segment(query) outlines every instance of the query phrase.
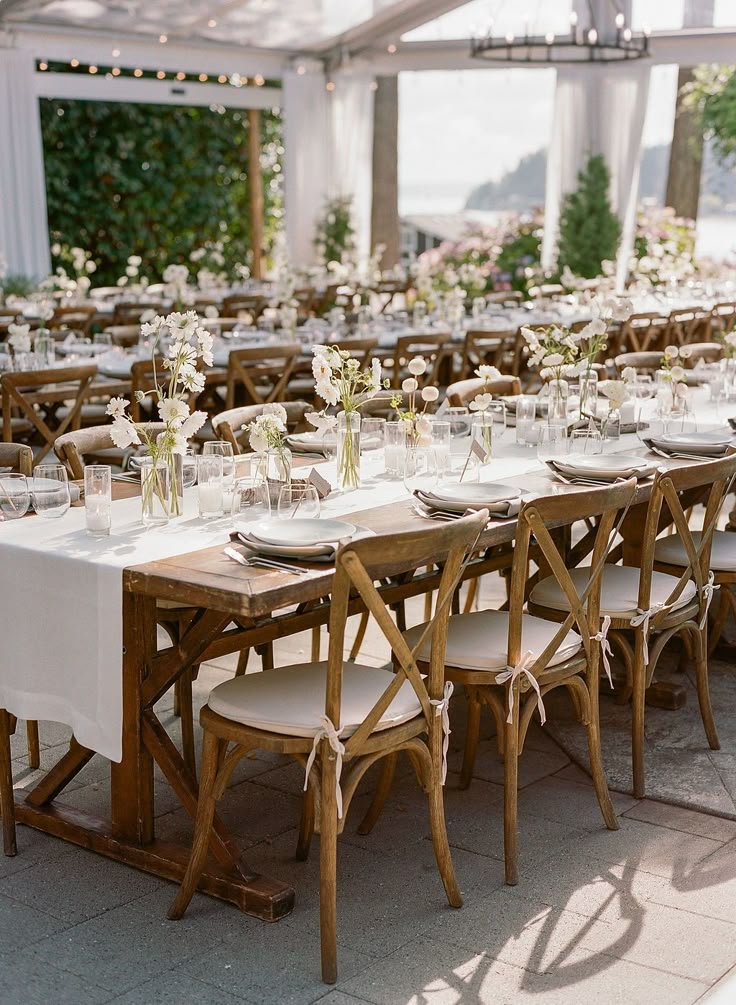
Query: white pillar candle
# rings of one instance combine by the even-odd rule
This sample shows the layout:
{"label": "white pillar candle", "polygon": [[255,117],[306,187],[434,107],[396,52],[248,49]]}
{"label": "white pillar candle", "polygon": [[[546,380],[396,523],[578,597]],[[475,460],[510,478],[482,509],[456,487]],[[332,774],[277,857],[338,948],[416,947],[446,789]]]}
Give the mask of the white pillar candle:
{"label": "white pillar candle", "polygon": [[222,514],[223,508],[223,488],[221,480],[220,481],[206,482],[198,484],[198,491],[199,513],[201,517],[210,516],[218,516]]}
{"label": "white pillar candle", "polygon": [[633,400],[627,400],[622,403],[620,410],[620,416],[621,424],[624,425],[633,424],[636,420],[636,402]]}
{"label": "white pillar candle", "polygon": [[85,503],[86,517],[86,528],[89,533],[95,535],[107,535],[110,533],[111,521],[111,505],[110,500],[103,496],[97,496],[93,495],[86,497]]}

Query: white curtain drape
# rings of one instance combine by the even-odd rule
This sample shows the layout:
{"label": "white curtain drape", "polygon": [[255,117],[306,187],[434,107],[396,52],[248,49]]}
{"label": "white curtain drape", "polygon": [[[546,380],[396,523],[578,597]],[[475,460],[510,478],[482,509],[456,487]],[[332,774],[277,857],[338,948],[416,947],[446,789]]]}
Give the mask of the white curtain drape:
{"label": "white curtain drape", "polygon": [[622,224],[622,237],[618,253],[617,282],[622,287],[633,244],[635,226],[642,136],[649,89],[649,67],[643,64],[623,67],[615,65],[566,68],[558,70],[552,136],[547,165],[545,207],[545,227],[542,254],[544,268],[551,268],[555,263],[560,209],[564,195],[576,189],[578,173],[591,155],[602,153],[611,175],[610,194],[611,204]]}
{"label": "white curtain drape", "polygon": [[43,152],[39,105],[34,86],[35,60],[31,53],[19,50],[0,48],[0,186],[0,255],[7,259],[10,272],[40,279],[50,272],[50,262]]}
{"label": "white curtain drape", "polygon": [[336,87],[328,92],[322,63],[315,62],[298,64],[304,72],[288,69],[283,77],[285,230],[290,261],[296,268],[313,264],[315,227],[328,197],[351,197],[358,252],[360,258],[369,252],[372,191],[373,77],[362,72],[340,71],[331,77]]}

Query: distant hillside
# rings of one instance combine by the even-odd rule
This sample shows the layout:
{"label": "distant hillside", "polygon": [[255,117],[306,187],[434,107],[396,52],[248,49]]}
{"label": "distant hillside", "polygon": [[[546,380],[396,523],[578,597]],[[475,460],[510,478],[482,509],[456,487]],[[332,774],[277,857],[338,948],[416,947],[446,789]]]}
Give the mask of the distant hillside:
{"label": "distant hillside", "polygon": [[[468,196],[465,208],[480,210],[527,210],[543,204],[546,163],[546,151],[540,150],[523,158],[514,170],[507,173],[497,182],[487,182],[474,189]],[[700,213],[736,212],[736,172],[718,163],[709,148],[706,153],[701,192]],[[660,145],[643,150],[640,184],[640,197],[662,205],[664,200],[669,157],[669,145]]]}

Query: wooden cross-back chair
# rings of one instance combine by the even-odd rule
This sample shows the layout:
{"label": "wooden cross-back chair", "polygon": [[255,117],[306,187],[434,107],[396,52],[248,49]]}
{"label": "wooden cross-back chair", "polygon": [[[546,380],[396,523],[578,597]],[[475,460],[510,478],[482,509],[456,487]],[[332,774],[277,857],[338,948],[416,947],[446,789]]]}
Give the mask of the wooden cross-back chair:
{"label": "wooden cross-back chair", "polygon": [[[43,444],[36,458],[37,463],[51,450],[57,437],[69,429],[78,429],[81,420],[82,408],[97,372],[96,365],[87,364],[34,371],[5,373],[0,378],[3,424],[3,440],[11,443],[13,439],[13,412],[19,413],[20,418],[26,420],[43,439]],[[72,404],[57,427],[52,429],[42,411],[47,400],[57,402],[68,401]]]}
{"label": "wooden cross-back chair", "polygon": [[[264,404],[239,406],[233,409],[225,410],[212,418],[212,427],[217,438],[228,442],[232,445],[234,454],[250,452],[248,434],[242,427],[251,423],[264,411]],[[304,415],[312,407],[309,403],[302,401],[295,401],[282,403],[287,413],[287,428],[289,433],[298,432],[311,428],[304,420]]]}
{"label": "wooden cross-back chair", "polygon": [[620,354],[615,357],[614,362],[619,377],[626,367],[632,367],[642,374],[653,374],[662,367],[663,353],[658,351],[648,351],[646,352],[629,352]]}
{"label": "wooden cross-back chair", "polygon": [[[204,736],[201,780],[192,854],[182,886],[169,912],[170,919],[180,918],[191,900],[206,861],[215,808],[238,761],[256,748],[287,753],[306,767],[306,789],[297,857],[306,858],[313,830],[320,832],[320,906],[323,979],[329,984],[336,981],[336,841],[361,778],[372,764],[405,749],[429,801],[431,831],[436,859],[449,902],[454,907],[462,905],[446,834],[443,805],[444,759],[448,699],[443,672],[448,612],[466,560],[475,548],[489,515],[486,510],[440,527],[350,542],[338,550],[331,597],[329,654],[326,662],[303,664],[235,678],[213,689],[200,715]],[[420,567],[446,556],[437,612],[425,635],[432,651],[423,678],[412,651],[393,622],[374,583],[399,568]],[[345,663],[343,653],[346,620],[353,595],[359,594],[394,651],[394,671]]]}
{"label": "wooden cross-back chair", "polygon": [[[71,478],[77,480],[84,479],[84,468],[87,463],[118,464],[123,468],[127,458],[135,452],[135,448],[120,450],[114,446],[110,431],[110,424],[76,430],[59,436],[54,443],[54,450],[59,460],[65,464]],[[164,423],[145,423],[147,431],[153,437],[164,431],[165,427]]]}
{"label": "wooden cross-back chair", "polygon": [[157,316],[164,313],[163,304],[159,301],[142,302],[122,301],[115,305],[112,320],[112,326],[120,326],[139,325],[142,317],[147,312],[154,312]]}
{"label": "wooden cross-back chair", "polygon": [[294,343],[240,349],[231,351],[228,360],[226,405],[229,410],[238,403],[237,398],[242,395],[246,404],[262,404],[281,400],[283,398],[295,365],[301,352],[301,345]]}
{"label": "wooden cross-back chair", "polygon": [[618,343],[618,348],[633,352],[642,352],[652,350],[663,351],[667,343],[668,319],[655,312],[647,312],[630,315],[628,319],[621,324]]}
{"label": "wooden cross-back chair", "polygon": [[118,325],[114,324],[104,328],[104,333],[111,336],[113,345],[125,348],[130,348],[138,345],[140,338],[140,324],[124,324]]}
{"label": "wooden cross-back chair", "polygon": [[399,388],[403,379],[408,375],[407,366],[411,359],[417,356],[422,356],[428,364],[422,379],[426,384],[437,386],[447,363],[451,364],[455,349],[451,344],[450,335],[446,333],[438,333],[424,334],[419,333],[398,337],[395,348],[387,353],[385,363],[392,387]]}
{"label": "wooden cross-back chair", "polygon": [[[601,657],[599,607],[601,582],[618,515],[626,510],[635,494],[636,482],[634,478],[605,488],[540,498],[526,504],[520,512],[515,539],[508,611],[486,610],[450,616],[444,669],[448,680],[464,686],[468,699],[468,723],[460,786],[470,785],[478,744],[481,708],[487,705],[495,719],[500,750],[504,758],[504,834],[506,882],[513,885],[518,881],[517,826],[518,761],[532,716],[538,707],[543,721],[543,696],[560,685],[568,689],[579,717],[586,727],[594,787],[605,823],[611,830],[617,827],[601,758],[598,706],[599,669]],[[546,564],[570,605],[559,626],[528,615],[524,610],[531,555]],[[574,581],[566,567],[565,556],[548,528],[565,526],[597,517],[598,522],[592,555],[593,573],[582,587]],[[407,643],[412,647],[423,630],[421,625],[406,632]],[[379,785],[375,802],[385,797],[386,787]],[[377,819],[378,808],[372,809],[370,819]],[[420,659],[427,656],[420,648]]]}
{"label": "wooden cross-back chair", "polygon": [[49,328],[53,331],[64,329],[73,329],[88,335],[97,314],[97,306],[89,305],[66,305],[56,307],[53,316],[49,322]]}
{"label": "wooden cross-back chair", "polygon": [[231,317],[237,317],[241,312],[250,314],[254,319],[260,316],[267,305],[267,299],[261,295],[252,295],[234,294],[223,299],[222,306],[222,314]]}
{"label": "wooden cross-back chair", "polygon": [[374,337],[358,338],[349,337],[335,340],[328,343],[338,348],[348,351],[352,357],[358,360],[361,369],[366,368],[370,365],[373,354],[377,348],[378,344],[378,339]]}
{"label": "wooden cross-back chair", "polygon": [[693,368],[701,359],[707,363],[718,362],[721,358],[723,354],[723,345],[719,342],[692,342],[687,344],[690,351],[690,356],[686,359],[682,361],[683,365]]}
{"label": "wooden cross-back chair", "polygon": [[712,312],[698,307],[691,307],[673,311],[669,314],[666,344],[683,345],[693,341],[708,341],[711,333]]}
{"label": "wooden cross-back chair", "polygon": [[489,393],[495,396],[504,395],[517,395],[521,393],[521,384],[517,376],[503,376],[486,381],[481,378],[471,378],[452,383],[447,388],[446,394],[448,403],[451,407],[466,407],[478,394]]}
{"label": "wooden cross-back chair", "polygon": [[714,305],[712,309],[712,326],[714,334],[719,333],[724,335],[730,332],[736,325],[736,302],[719,302]]}
{"label": "wooden cross-back chair", "polygon": [[[610,639],[624,659],[632,705],[632,767],[634,796],[642,798],[645,792],[645,695],[665,646],[673,636],[681,636],[694,647],[698,700],[707,740],[712,749],[718,749],[719,743],[709,695],[707,649],[707,615],[713,588],[710,567],[713,533],[726,495],[736,474],[735,454],[725,458],[667,470],[657,475],[649,502],[640,545],[637,549],[637,566],[606,565],[602,581],[601,614],[610,618]],[[655,569],[657,537],[663,523],[674,523],[686,557],[686,561],[674,576]],[[559,617],[567,608],[566,599],[550,580],[542,580],[530,593],[529,610],[543,617]],[[707,495],[703,530],[696,544],[679,495],[689,493],[688,509],[696,490]],[[588,570],[580,567],[570,574],[577,584],[584,580]],[[633,633],[633,645],[626,636]],[[635,520],[640,527],[641,516]]]}
{"label": "wooden cross-back chair", "polygon": [[0,469],[9,467],[14,472],[30,477],[33,473],[33,452],[30,446],[25,444],[7,443],[0,443]]}
{"label": "wooden cross-back chair", "polygon": [[516,343],[516,328],[505,331],[470,330],[466,333],[464,345],[461,372],[463,379],[472,377],[477,367],[483,364],[493,365],[502,371],[513,359]]}

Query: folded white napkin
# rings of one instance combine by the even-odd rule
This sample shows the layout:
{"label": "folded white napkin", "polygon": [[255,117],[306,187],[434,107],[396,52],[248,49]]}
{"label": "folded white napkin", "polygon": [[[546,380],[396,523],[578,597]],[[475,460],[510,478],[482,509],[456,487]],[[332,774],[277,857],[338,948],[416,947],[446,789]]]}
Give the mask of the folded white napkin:
{"label": "folded white napkin", "polygon": [[[483,503],[476,500],[470,501],[465,505],[465,512],[474,512],[486,508],[493,517],[504,519],[518,516],[524,502],[522,496],[517,498],[487,503]],[[462,515],[462,511],[454,506],[449,505],[447,501],[438,498],[430,493],[426,493],[420,490],[415,490],[414,495],[427,509],[433,512],[452,514],[453,516]]]}

